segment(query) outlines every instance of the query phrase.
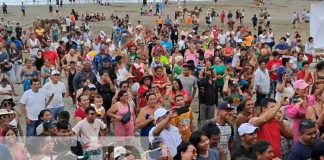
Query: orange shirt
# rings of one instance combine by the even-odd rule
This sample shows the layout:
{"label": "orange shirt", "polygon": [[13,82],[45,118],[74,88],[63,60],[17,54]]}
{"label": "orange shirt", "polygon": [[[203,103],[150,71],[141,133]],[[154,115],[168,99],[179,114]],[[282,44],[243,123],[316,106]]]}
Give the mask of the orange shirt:
{"label": "orange shirt", "polygon": [[252,46],[253,38],[251,35],[249,37],[248,35],[245,39],[245,46],[250,47]]}

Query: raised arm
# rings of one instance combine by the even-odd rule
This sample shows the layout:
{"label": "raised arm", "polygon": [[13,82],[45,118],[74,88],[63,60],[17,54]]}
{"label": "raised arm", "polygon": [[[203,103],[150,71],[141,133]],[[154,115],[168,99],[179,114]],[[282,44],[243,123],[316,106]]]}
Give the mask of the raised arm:
{"label": "raised arm", "polygon": [[281,106],[282,105],[277,105],[276,103],[272,103],[267,105],[271,105],[269,110],[267,111],[263,114],[262,114],[258,117],[253,117],[253,118],[249,120],[249,123],[253,124],[255,126],[259,126],[259,127],[266,123],[272,119],[273,119],[277,112],[280,110]]}

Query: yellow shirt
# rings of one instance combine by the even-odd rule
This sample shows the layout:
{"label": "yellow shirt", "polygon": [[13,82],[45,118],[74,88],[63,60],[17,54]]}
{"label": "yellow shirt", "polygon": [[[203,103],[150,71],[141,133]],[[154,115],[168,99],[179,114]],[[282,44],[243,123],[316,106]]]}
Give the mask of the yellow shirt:
{"label": "yellow shirt", "polygon": [[36,29],[35,32],[37,36],[43,36],[45,32],[45,29],[41,28],[40,29]]}
{"label": "yellow shirt", "polygon": [[162,18],[158,18],[156,21],[156,22],[158,25],[163,24],[163,20],[164,21]]}
{"label": "yellow shirt", "polygon": [[171,119],[171,124],[178,128],[181,135],[183,141],[188,141],[190,137],[191,133],[191,125],[193,120],[193,116],[191,108],[189,108],[189,111],[176,117]]}
{"label": "yellow shirt", "polygon": [[252,46],[253,38],[251,35],[249,37],[248,35],[245,39],[245,46],[250,47]]}

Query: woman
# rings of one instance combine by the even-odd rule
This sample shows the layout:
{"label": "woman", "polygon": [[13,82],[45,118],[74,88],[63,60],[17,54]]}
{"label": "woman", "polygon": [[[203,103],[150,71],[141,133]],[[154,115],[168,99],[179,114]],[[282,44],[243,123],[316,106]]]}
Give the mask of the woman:
{"label": "woman", "polygon": [[262,46],[261,51],[260,49],[260,54],[259,61],[263,61],[268,62],[270,59],[271,54],[271,50],[268,45],[267,43],[263,43]]}
{"label": "woman", "polygon": [[145,99],[146,98],[148,105],[141,109],[136,119],[136,121],[135,125],[136,129],[140,129],[140,135],[141,137],[145,137],[141,139],[141,146],[147,148],[149,147],[149,143],[146,137],[148,136],[149,136],[149,131],[155,126],[154,124],[154,120],[153,116],[156,109],[160,107],[159,106],[157,103],[157,98],[155,94],[150,92],[146,95]]}
{"label": "woman", "polygon": [[277,103],[281,102],[282,95],[283,96],[288,98],[288,99],[293,97],[295,93],[295,91],[292,84],[291,79],[291,75],[287,74],[285,74],[282,82],[277,84],[277,89],[276,89],[277,91],[275,95],[275,99]]}
{"label": "woman", "polygon": [[145,99],[145,95],[149,88],[149,87],[153,81],[153,77],[149,75],[147,75],[142,78],[140,82],[140,86],[138,90],[137,98],[136,102],[137,100],[137,106],[140,108],[142,108],[146,106],[147,104]]}
{"label": "woman", "polygon": [[[103,72],[99,81],[97,82],[96,83],[97,93],[102,96],[103,100],[103,106],[105,109],[105,111],[109,110],[109,109],[111,106],[112,102],[112,98],[116,91],[116,89],[114,85],[109,76],[108,72]],[[108,126],[110,126],[110,119],[108,118],[104,121],[108,120],[107,121]]]}
{"label": "woman", "polygon": [[195,160],[197,157],[197,151],[194,145],[189,142],[182,142],[177,148],[177,152],[176,156],[172,159],[177,160]]}
{"label": "woman", "polygon": [[248,84],[248,91],[252,91],[254,85],[255,79],[254,72],[254,68],[250,63],[246,63],[242,71],[241,76],[241,81],[246,81]]}
{"label": "woman", "polygon": [[40,50],[37,52],[37,56],[35,58],[34,64],[37,70],[40,72],[42,67],[44,64],[43,56],[43,52],[44,51]]}
{"label": "woman", "polygon": [[209,59],[213,57],[215,53],[215,51],[214,46],[212,42],[208,43],[208,49],[205,51],[204,56],[205,59]]}
{"label": "woman", "polygon": [[[198,78],[201,79],[205,78],[206,76],[206,72],[210,70],[211,70],[212,66],[212,64],[210,60],[206,59],[204,62],[204,69],[203,67],[199,73]],[[216,77],[215,73],[213,71],[212,76],[212,78]]]}
{"label": "woman", "polygon": [[38,126],[36,128],[36,134],[38,135],[42,133],[43,133],[44,130],[43,125],[45,122],[49,122],[52,118],[52,115],[49,109],[43,109],[45,110],[41,110],[38,116],[38,124],[37,124]]}
{"label": "woman", "polygon": [[4,141],[6,145],[10,151],[13,158],[13,159],[18,160],[25,160],[27,158],[26,155],[26,151],[25,147],[23,143],[18,142],[17,135],[13,128],[10,126],[8,126],[3,129],[2,136],[4,137]]}
{"label": "woman", "polygon": [[211,149],[210,148],[209,144],[209,140],[205,133],[203,131],[199,130],[197,131],[196,131],[191,134],[189,142],[190,142],[194,145],[197,150],[197,159],[212,160],[219,160],[220,158],[220,154],[218,151]]}
{"label": "woman", "polygon": [[52,137],[47,133],[43,133],[38,136],[36,136],[30,137],[30,138],[26,146],[27,146],[27,150],[30,155],[29,156],[27,159],[36,160],[50,160],[54,159],[52,155],[52,154],[54,147],[54,141]]}
{"label": "woman", "polygon": [[172,82],[172,89],[169,94],[168,99],[170,103],[170,108],[173,109],[171,108],[175,107],[175,101],[174,99],[176,95],[181,94],[184,98],[184,100],[187,104],[189,101],[189,95],[187,91],[185,90],[183,90],[183,86],[180,80],[178,79],[174,79]]}
{"label": "woman", "polygon": [[224,64],[227,65],[232,63],[232,61],[234,53],[234,49],[235,48],[231,47],[231,43],[228,42],[223,50]]}
{"label": "woman", "polygon": [[91,84],[91,80],[89,79],[85,79],[82,83],[83,85],[84,86],[76,91],[76,97],[75,95],[76,99],[75,101],[77,102],[77,99],[80,95],[85,94],[87,95],[87,93],[85,93],[87,86]]}
{"label": "woman", "polygon": [[163,67],[162,66],[158,66],[154,68],[154,72],[153,83],[154,84],[158,87],[159,90],[161,95],[164,97],[166,96],[166,92],[167,86],[170,86],[171,84],[168,78],[165,74],[163,70]]}
{"label": "woman", "polygon": [[[131,106],[128,102],[128,95],[127,91],[120,91],[117,96],[117,102],[111,106],[112,107],[108,110],[107,114],[109,117],[114,119],[114,124],[115,136],[120,137],[134,136],[134,127],[135,113],[134,106]],[[123,117],[127,114],[130,114],[130,117],[127,122],[127,120],[123,121]],[[118,140],[122,140],[123,139],[118,138]]]}
{"label": "woman", "polygon": [[185,51],[184,56],[184,61],[187,62],[190,60],[194,61],[194,65],[197,66],[199,61],[198,59],[199,55],[196,51],[193,45],[190,45],[188,49]]}
{"label": "woman", "polygon": [[323,139],[324,133],[324,86],[322,86],[322,87],[316,90],[314,94],[315,97],[317,102],[314,107],[310,107],[307,109],[305,118],[308,119],[310,119],[316,122],[318,126],[320,133],[321,138]]}
{"label": "woman", "polygon": [[20,81],[23,85],[23,88],[24,92],[31,88],[30,81],[31,79],[35,78],[39,79],[38,73],[35,67],[32,66],[32,63],[30,59],[26,59],[25,61],[25,65],[27,66],[23,67],[23,68],[20,75]]}
{"label": "woman", "polygon": [[292,123],[291,127],[294,134],[294,142],[298,142],[300,136],[299,132],[299,128],[300,122],[301,120],[305,119],[306,109],[314,105],[315,105],[316,101],[314,96],[312,95],[308,95],[309,91],[309,84],[308,84],[303,80],[298,80],[293,83],[293,86],[298,96],[298,99],[294,100],[296,98],[293,98],[292,103],[292,104],[287,105],[285,111],[287,117],[291,119],[292,119]]}
{"label": "woman", "polygon": [[[13,84],[14,83],[19,83],[20,77],[21,65],[22,53],[20,49],[19,51],[14,43],[11,43],[10,48],[10,58],[9,60],[12,64],[12,69],[10,71],[10,78]],[[20,48],[22,49],[22,43]],[[18,42],[20,42],[19,40]]]}
{"label": "woman", "polygon": [[321,88],[319,87],[324,85],[324,61],[319,62],[316,66],[316,71],[314,73],[314,87],[317,88]]}
{"label": "woman", "polygon": [[42,79],[43,83],[42,82],[43,85],[49,81],[50,73],[51,75],[52,65],[51,67],[50,61],[49,59],[45,59],[44,62],[44,64],[41,68],[41,74],[40,74]]}
{"label": "woman", "polygon": [[146,95],[151,92],[155,94],[157,99],[157,104],[160,106],[164,106],[165,104],[165,98],[160,92],[156,84],[152,84],[149,86],[149,90]]}
{"label": "woman", "polygon": [[15,104],[12,98],[8,98],[10,99],[4,99],[2,100],[0,109],[5,109],[9,111],[11,110],[12,111],[16,114],[15,115],[14,119],[12,119],[9,123],[12,128],[13,126],[14,131],[18,134],[16,135],[23,136],[23,131],[21,127],[21,124],[19,120],[19,115],[17,111],[15,111]]}
{"label": "woman", "polygon": [[[223,98],[223,92],[222,92],[224,84],[224,79],[226,68],[226,67],[222,62],[222,61],[219,57],[215,57],[215,62],[213,66],[212,67],[213,70],[216,74],[216,97],[218,97],[218,92]],[[218,99],[216,99],[216,105],[218,105]]]}

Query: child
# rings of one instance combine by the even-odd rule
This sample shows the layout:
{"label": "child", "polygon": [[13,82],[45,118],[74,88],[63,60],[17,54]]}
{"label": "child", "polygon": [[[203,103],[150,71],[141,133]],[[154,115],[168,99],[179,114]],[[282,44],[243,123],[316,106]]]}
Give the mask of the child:
{"label": "child", "polygon": [[106,113],[104,108],[103,105],[103,100],[102,96],[98,95],[94,98],[94,105],[96,112],[97,118],[98,118],[102,120],[103,120],[105,116],[105,112]]}
{"label": "child", "polygon": [[188,112],[183,113],[174,118],[171,119],[171,124],[177,127],[178,128],[181,135],[183,141],[188,141],[191,134],[193,130],[193,116],[191,108],[189,106],[185,105],[185,103],[183,95],[176,95],[174,99],[175,99],[175,107],[174,109],[185,107],[187,107],[189,108]]}

